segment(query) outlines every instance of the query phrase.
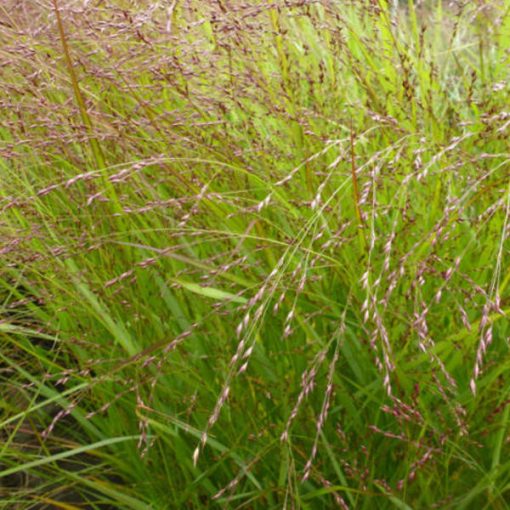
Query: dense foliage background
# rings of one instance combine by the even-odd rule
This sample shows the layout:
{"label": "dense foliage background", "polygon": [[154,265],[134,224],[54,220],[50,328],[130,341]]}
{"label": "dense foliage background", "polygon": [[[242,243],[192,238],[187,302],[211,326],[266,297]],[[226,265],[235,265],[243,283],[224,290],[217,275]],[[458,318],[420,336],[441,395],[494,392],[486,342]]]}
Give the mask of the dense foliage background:
{"label": "dense foliage background", "polygon": [[0,508],[11,509],[327,509],[503,509],[510,508],[508,266],[510,197],[509,102],[510,1],[455,2],[316,1],[156,0],[23,0],[0,4],[0,211],[1,407]]}

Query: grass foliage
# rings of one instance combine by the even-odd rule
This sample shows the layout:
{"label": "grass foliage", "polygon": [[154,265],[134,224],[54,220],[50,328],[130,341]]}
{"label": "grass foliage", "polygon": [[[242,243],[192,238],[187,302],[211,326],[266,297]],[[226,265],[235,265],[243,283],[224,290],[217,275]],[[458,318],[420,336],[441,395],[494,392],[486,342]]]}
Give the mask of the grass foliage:
{"label": "grass foliage", "polygon": [[510,1],[444,2],[327,1],[43,0],[36,2],[7,1],[1,5],[0,221],[1,395],[0,508],[11,509],[340,509],[505,509],[510,507],[509,266],[509,103]]}

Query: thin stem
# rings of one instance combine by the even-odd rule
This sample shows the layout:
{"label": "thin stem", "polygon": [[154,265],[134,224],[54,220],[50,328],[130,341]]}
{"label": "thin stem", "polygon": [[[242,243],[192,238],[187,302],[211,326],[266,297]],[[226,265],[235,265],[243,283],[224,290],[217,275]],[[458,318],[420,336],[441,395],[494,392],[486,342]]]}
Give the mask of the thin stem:
{"label": "thin stem", "polygon": [[52,0],[57,21],[57,25],[66,63],[71,81],[76,101],[78,105],[83,124],[84,124],[90,136],[89,139],[89,143],[98,169],[102,169],[106,167],[105,157],[97,140],[93,134],[93,125],[89,115],[88,114],[83,96],[80,89],[79,84],[72,61],[70,51],[65,33],[62,19],[60,13],[57,0]]}
{"label": "thin stem", "polygon": [[360,199],[358,181],[356,173],[356,168],[354,148],[354,143],[355,137],[352,125],[352,120],[351,118],[350,135],[350,142],[351,164],[351,173],[353,188],[353,195],[355,207],[356,215],[360,226],[364,226],[363,218],[361,212],[360,205]]}

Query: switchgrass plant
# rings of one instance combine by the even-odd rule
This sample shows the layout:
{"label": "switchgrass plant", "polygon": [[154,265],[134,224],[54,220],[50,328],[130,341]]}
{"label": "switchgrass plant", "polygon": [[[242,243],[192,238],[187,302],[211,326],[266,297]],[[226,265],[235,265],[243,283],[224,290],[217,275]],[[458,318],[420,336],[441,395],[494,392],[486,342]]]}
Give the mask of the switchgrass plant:
{"label": "switchgrass plant", "polygon": [[322,509],[505,509],[510,506],[508,292],[509,176],[509,101],[510,1],[485,2],[285,1],[39,0],[1,4],[1,112],[0,137],[1,321],[0,508],[11,509]]}

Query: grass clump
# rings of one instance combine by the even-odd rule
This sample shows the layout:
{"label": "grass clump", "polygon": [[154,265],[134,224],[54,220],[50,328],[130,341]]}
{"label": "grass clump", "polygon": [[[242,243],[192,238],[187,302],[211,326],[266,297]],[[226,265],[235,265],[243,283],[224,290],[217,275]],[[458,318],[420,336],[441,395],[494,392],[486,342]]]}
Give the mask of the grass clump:
{"label": "grass clump", "polygon": [[0,268],[2,394],[0,476],[1,508],[171,509],[176,508],[384,508],[507,509],[510,481],[509,443],[508,248],[510,201],[508,127],[509,1],[467,3],[319,2],[144,2],[54,1],[0,7],[4,21],[0,26],[3,95],[0,134],[2,264]]}

